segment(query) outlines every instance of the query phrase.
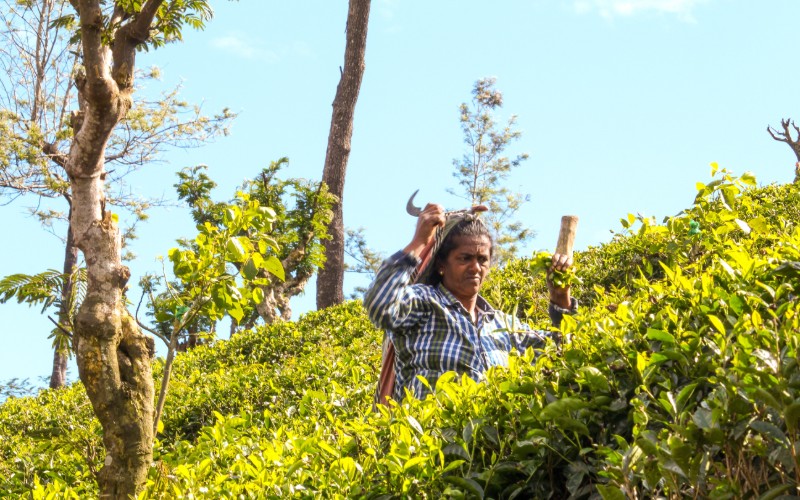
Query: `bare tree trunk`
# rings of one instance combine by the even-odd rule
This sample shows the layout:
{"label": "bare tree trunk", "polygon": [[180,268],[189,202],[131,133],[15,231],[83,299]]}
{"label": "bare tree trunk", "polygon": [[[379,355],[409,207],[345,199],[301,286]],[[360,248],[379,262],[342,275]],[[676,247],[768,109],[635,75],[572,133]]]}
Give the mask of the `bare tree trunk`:
{"label": "bare tree trunk", "polygon": [[333,110],[322,180],[327,184],[329,189],[338,199],[332,206],[333,218],[329,226],[330,239],[326,243],[326,261],[317,278],[317,308],[320,309],[344,302],[343,284],[344,270],[344,246],[345,242],[342,207],[342,199],[347,164],[350,152],[354,113],[363,75],[370,4],[370,0],[350,0],[346,31],[347,36],[344,66],[333,104]]}
{"label": "bare tree trunk", "polygon": [[[61,294],[61,308],[58,316],[60,325],[69,325],[71,322],[69,309],[73,306],[71,299],[73,292],[74,285],[73,278],[73,273],[78,261],[78,250],[73,239],[71,227],[67,229],[67,240],[65,246],[65,252],[63,268],[63,272],[65,276],[64,283]],[[66,383],[66,375],[68,360],[68,354],[66,350],[56,347],[54,350],[54,355],[52,371],[50,381],[50,388],[54,389],[63,387]]]}

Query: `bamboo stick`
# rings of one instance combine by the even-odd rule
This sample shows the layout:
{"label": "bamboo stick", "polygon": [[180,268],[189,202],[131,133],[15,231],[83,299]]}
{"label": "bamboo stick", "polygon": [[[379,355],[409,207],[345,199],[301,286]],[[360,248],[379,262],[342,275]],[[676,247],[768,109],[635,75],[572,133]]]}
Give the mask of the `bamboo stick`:
{"label": "bamboo stick", "polygon": [[560,254],[564,254],[573,257],[573,249],[577,226],[578,221],[578,217],[573,215],[564,215],[561,220],[561,225],[555,252]]}

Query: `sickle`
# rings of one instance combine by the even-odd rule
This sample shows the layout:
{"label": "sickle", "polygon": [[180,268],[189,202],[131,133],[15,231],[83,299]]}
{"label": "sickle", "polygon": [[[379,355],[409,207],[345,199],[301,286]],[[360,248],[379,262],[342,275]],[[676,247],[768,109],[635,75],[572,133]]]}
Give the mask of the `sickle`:
{"label": "sickle", "polygon": [[411,196],[408,201],[406,207],[407,213],[414,217],[419,217],[420,213],[421,213],[421,209],[413,204],[414,199],[419,190],[416,190]]}
{"label": "sickle", "polygon": [[[414,199],[419,190],[418,188],[411,196],[407,202],[406,209],[408,214],[414,217],[418,217],[421,213],[422,209],[414,205],[413,202]],[[465,209],[454,211],[446,212],[446,215],[451,215],[459,213],[477,213],[486,211],[490,210],[484,205],[475,205],[469,209]]]}

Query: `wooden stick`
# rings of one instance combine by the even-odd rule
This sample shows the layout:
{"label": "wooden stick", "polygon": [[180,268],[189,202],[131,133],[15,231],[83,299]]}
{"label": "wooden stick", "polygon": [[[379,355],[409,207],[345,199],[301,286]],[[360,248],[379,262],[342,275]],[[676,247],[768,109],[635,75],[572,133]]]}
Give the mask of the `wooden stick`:
{"label": "wooden stick", "polygon": [[555,252],[560,254],[564,254],[572,257],[573,253],[573,249],[577,226],[578,221],[578,217],[573,215],[564,215],[561,220],[561,225]]}

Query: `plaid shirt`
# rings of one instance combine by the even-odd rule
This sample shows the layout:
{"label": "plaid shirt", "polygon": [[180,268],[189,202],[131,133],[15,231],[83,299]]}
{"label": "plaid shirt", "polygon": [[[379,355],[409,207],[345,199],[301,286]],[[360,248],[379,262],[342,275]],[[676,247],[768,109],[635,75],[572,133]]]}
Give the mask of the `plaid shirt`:
{"label": "plaid shirt", "polygon": [[[481,297],[476,298],[477,321],[473,323],[466,308],[442,285],[436,287],[420,284],[411,284],[411,276],[420,260],[401,251],[388,258],[382,265],[365,295],[364,303],[371,321],[386,332],[396,351],[395,365],[396,381],[394,398],[399,401],[404,395],[403,388],[409,388],[418,398],[430,391],[415,377],[420,374],[433,386],[441,375],[448,371],[466,374],[478,381],[488,368],[495,365],[507,366],[509,353],[513,348],[522,353],[529,347],[541,347],[552,332],[535,331],[512,316],[495,310]],[[554,324],[558,326],[564,313],[573,312],[577,306],[575,298],[570,311],[550,304],[549,313]]]}

